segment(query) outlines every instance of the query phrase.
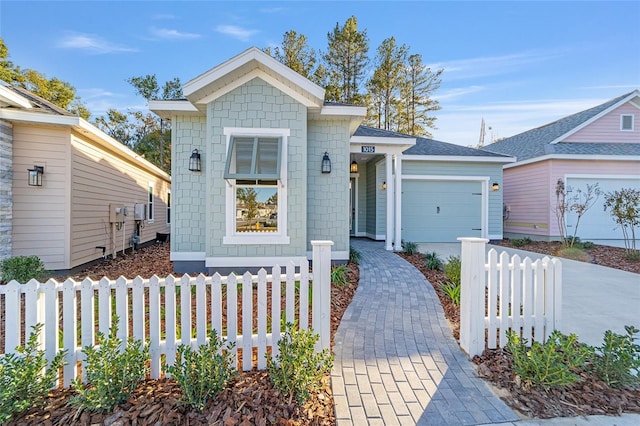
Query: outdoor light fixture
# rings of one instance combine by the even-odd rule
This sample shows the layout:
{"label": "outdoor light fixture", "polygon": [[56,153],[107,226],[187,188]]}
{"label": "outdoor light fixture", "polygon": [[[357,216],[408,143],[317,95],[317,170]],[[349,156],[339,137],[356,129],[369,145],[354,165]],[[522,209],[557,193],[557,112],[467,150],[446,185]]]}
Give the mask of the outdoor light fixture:
{"label": "outdoor light fixture", "polygon": [[42,186],[42,178],[44,171],[44,166],[39,166],[35,165],[34,164],[33,169],[28,169],[28,185],[31,186]]}
{"label": "outdoor light fixture", "polygon": [[382,191],[383,190],[386,190],[387,188],[387,186],[386,181],[384,181],[381,186]]}
{"label": "outdoor light fixture", "polygon": [[355,160],[351,162],[350,169],[350,173],[358,173],[358,165],[356,161]]}
{"label": "outdoor light fixture", "polygon": [[325,152],[322,160],[321,171],[324,175],[325,174],[331,173],[331,161],[328,155],[328,152]]}
{"label": "outdoor light fixture", "polygon": [[201,170],[201,156],[197,149],[194,149],[190,157],[189,164],[189,170],[192,171],[200,172]]}
{"label": "outdoor light fixture", "polygon": [[494,182],[491,187],[491,188],[493,191],[497,191],[501,188],[500,187],[499,183],[495,182]]}

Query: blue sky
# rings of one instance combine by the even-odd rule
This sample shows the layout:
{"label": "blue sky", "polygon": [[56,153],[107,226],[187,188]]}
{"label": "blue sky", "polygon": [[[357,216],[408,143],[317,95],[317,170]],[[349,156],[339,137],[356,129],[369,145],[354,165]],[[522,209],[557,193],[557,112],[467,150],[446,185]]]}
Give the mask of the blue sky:
{"label": "blue sky", "polygon": [[534,1],[520,2],[444,1],[416,2],[366,1],[207,2],[203,1],[0,1],[0,34],[9,48],[10,60],[24,68],[31,68],[72,83],[95,117],[109,109],[145,109],[145,103],[125,80],[133,76],[156,74],[161,82],[178,76],[184,83],[251,46],[263,47],[280,44],[284,32],[293,29],[308,36],[311,47],[321,51],[326,50],[328,32],[354,14],[370,39],[370,57],[374,58],[376,47],[386,38],[394,36],[398,42],[408,44],[411,53],[419,53],[433,69],[444,68],[441,87],[434,96],[442,104],[433,138],[462,145],[477,144],[482,118],[489,127],[486,139],[510,136],[590,107],[640,87],[640,1],[576,1],[560,2]]}

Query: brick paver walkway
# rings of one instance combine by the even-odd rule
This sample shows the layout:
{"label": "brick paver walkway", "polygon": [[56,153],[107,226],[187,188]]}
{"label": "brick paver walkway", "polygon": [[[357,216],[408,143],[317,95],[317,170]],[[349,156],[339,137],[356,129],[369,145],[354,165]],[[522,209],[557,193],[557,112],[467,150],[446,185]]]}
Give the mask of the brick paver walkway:
{"label": "brick paver walkway", "polygon": [[339,326],[335,340],[335,362],[331,377],[336,407],[337,425],[473,425],[513,421],[519,419],[504,403],[493,394],[482,380],[476,377],[470,363],[453,338],[435,291],[418,270],[396,254],[385,251],[382,243],[363,239],[353,239],[350,244],[362,254],[359,287]]}

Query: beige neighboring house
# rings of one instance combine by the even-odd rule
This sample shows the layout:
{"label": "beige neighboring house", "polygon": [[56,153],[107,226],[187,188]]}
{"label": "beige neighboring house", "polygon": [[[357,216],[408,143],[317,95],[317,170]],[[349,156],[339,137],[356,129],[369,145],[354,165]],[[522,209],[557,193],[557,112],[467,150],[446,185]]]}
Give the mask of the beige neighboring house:
{"label": "beige neighboring house", "polygon": [[165,238],[170,231],[170,201],[171,179],[169,175],[83,119],[71,114],[23,89],[0,83],[0,260],[11,256],[36,255],[42,259],[47,269],[65,272],[137,245],[155,241],[159,237]]}

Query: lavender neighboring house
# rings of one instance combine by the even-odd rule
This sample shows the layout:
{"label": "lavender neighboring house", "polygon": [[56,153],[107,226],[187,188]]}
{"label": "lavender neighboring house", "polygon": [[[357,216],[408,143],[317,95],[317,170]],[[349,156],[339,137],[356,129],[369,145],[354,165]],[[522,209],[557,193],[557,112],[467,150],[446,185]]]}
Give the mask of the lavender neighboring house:
{"label": "lavender neighboring house", "polygon": [[[626,188],[640,189],[640,90],[635,90],[599,105],[484,147],[485,151],[510,155],[516,157],[518,161],[504,166],[504,233],[506,237],[516,238],[525,236],[538,240],[556,240],[561,238],[556,216],[557,197],[556,188],[562,184],[569,193],[597,183],[603,193]],[[585,213],[580,222],[577,234],[581,239],[590,241],[623,240],[622,231],[616,224],[608,211],[604,210],[604,195],[600,195],[594,206]],[[577,218],[575,214],[567,214],[566,221],[569,234],[573,234]]]}

